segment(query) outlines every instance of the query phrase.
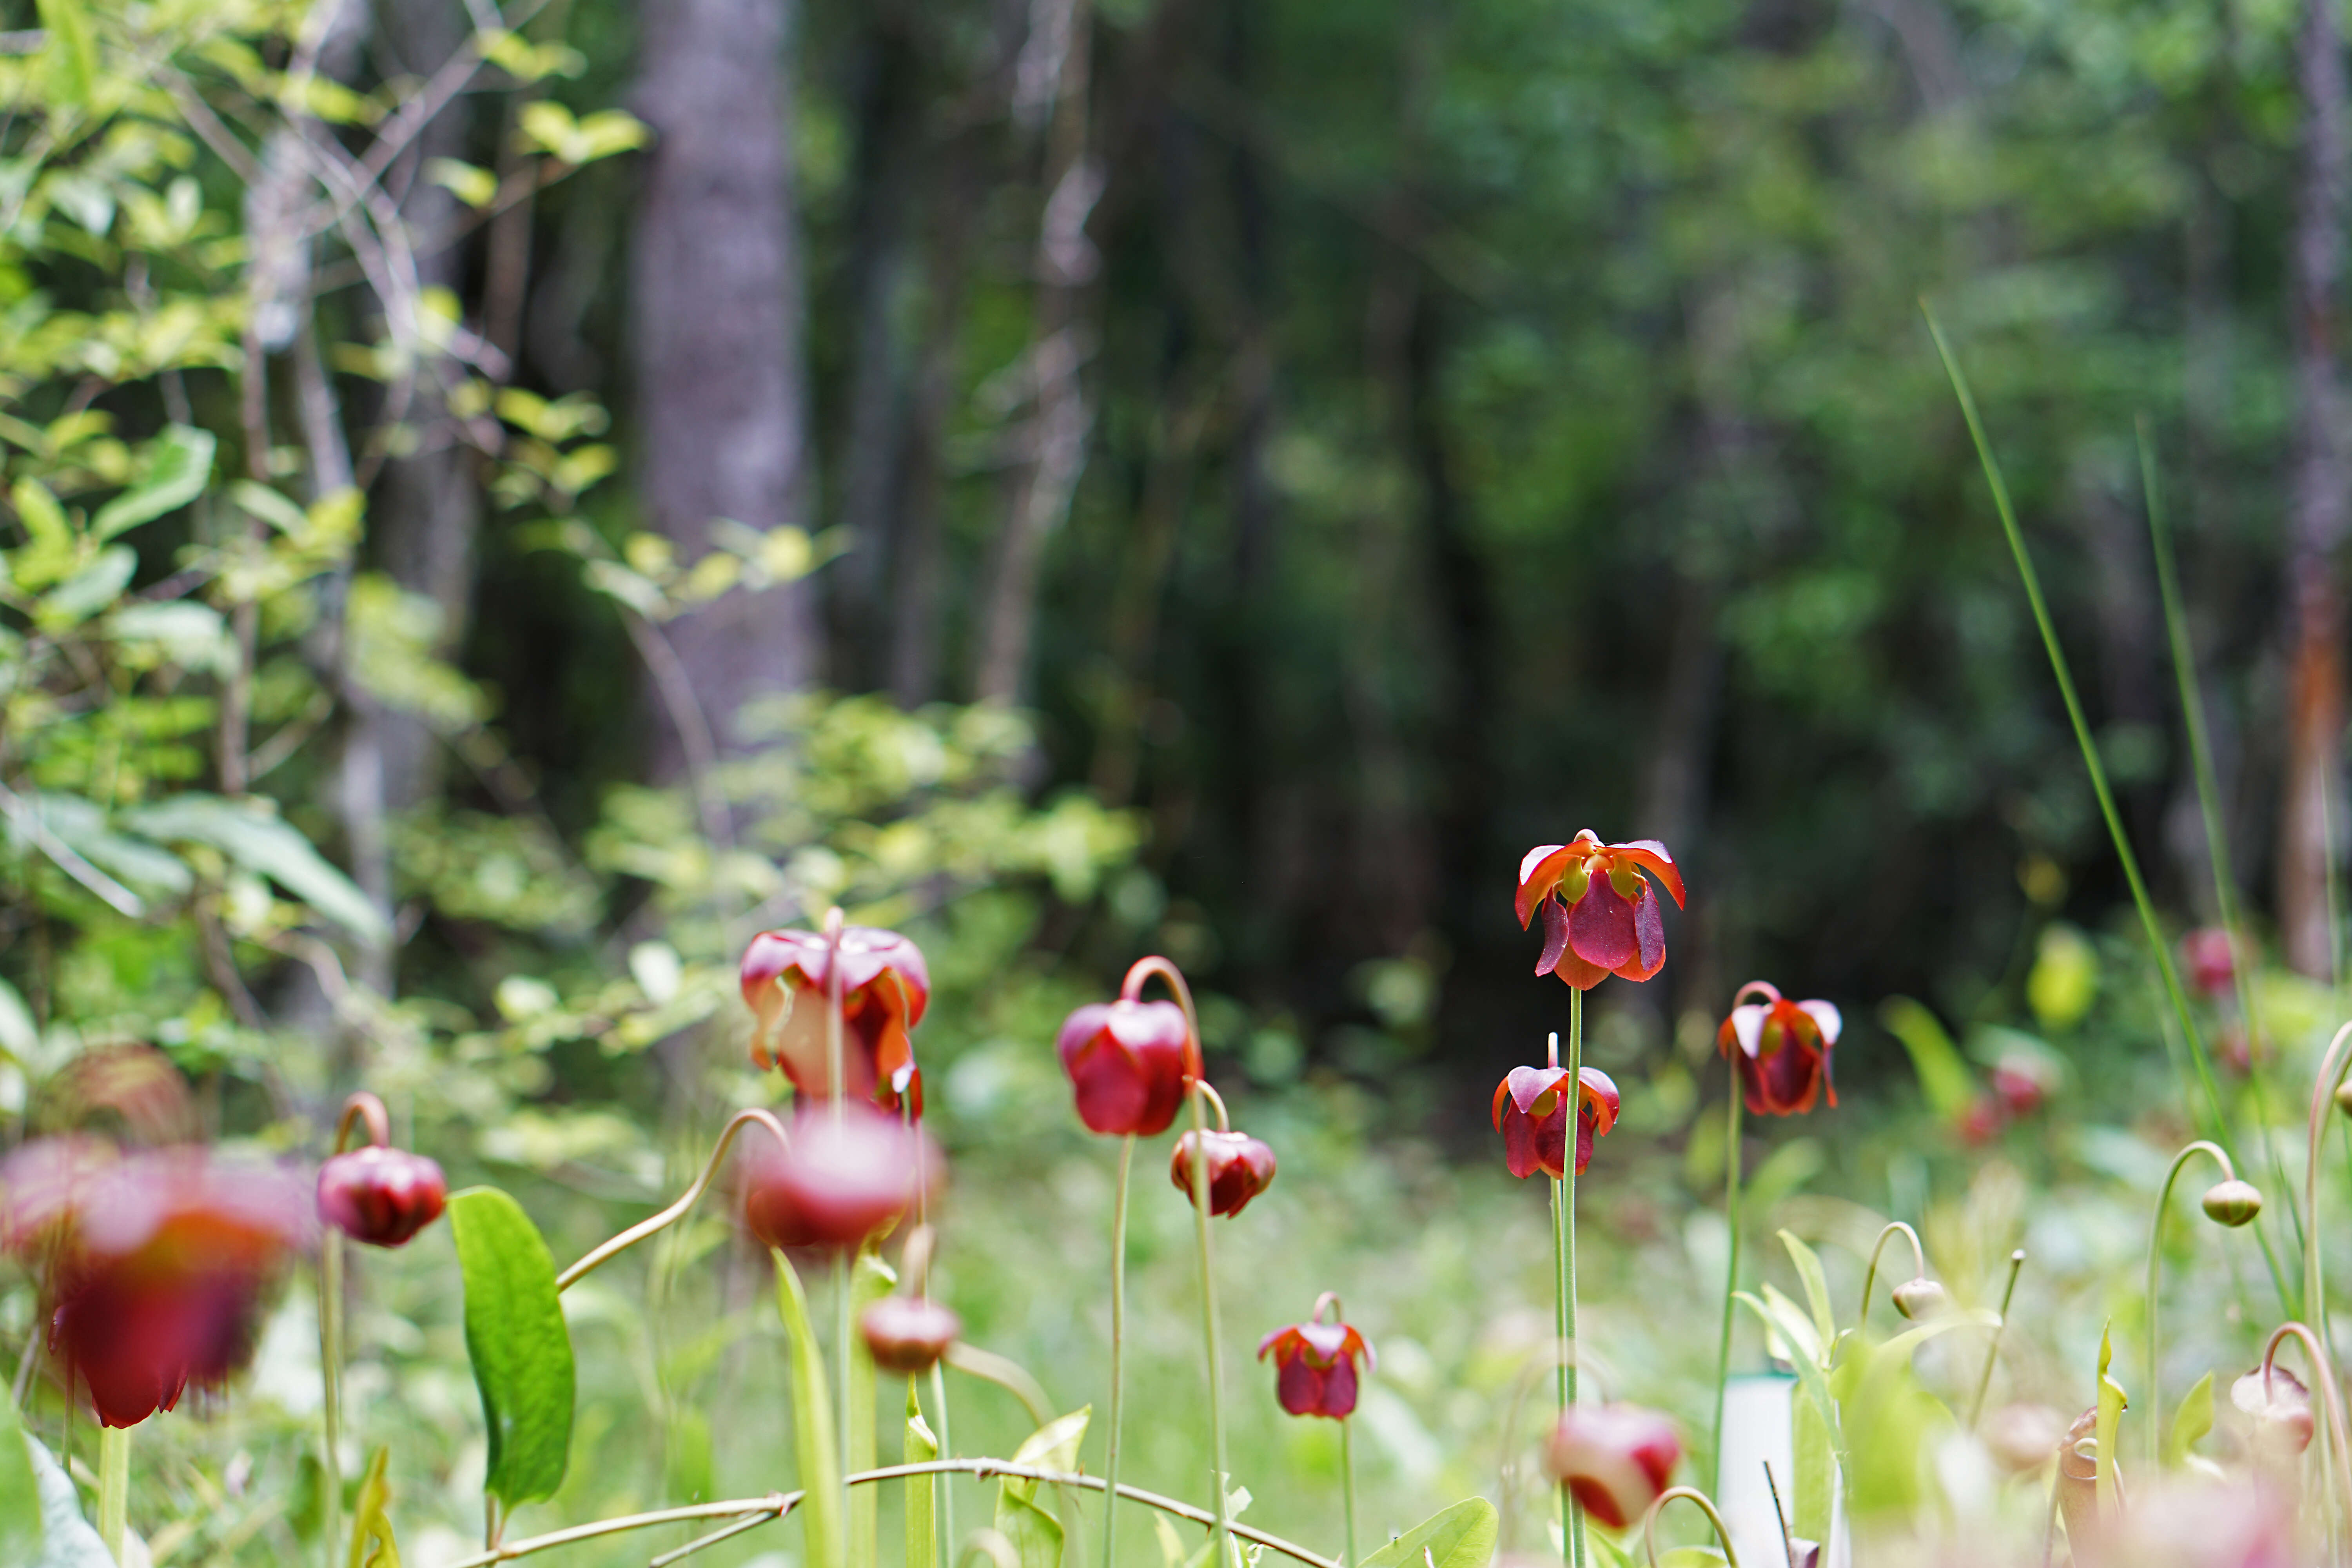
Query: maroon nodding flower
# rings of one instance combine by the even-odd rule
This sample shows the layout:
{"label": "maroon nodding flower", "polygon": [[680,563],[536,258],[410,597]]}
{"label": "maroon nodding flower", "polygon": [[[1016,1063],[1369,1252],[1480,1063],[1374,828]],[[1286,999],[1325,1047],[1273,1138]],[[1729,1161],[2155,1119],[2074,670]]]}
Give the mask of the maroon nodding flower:
{"label": "maroon nodding flower", "polygon": [[1652,978],[1665,961],[1659,899],[1649,879],[1654,878],[1681,908],[1685,899],[1684,881],[1664,845],[1651,839],[1606,846],[1588,828],[1568,845],[1541,845],[1528,851],[1520,864],[1515,909],[1524,929],[1541,912],[1545,942],[1535,973],[1554,974],[1577,990],[1589,990],[1612,973],[1639,983]]}
{"label": "maroon nodding flower", "polygon": [[2190,931],[2181,939],[2180,951],[2192,987],[2210,998],[2227,994],[2233,988],[2237,961],[2235,946],[2229,931],[2221,928],[2209,927]]}
{"label": "maroon nodding flower", "polygon": [[[1811,1111],[1818,1095],[1824,1094],[1831,1108],[1837,1104],[1831,1068],[1831,1054],[1842,1030],[1842,1017],[1836,1006],[1823,1000],[1789,1001],[1769,983],[1752,980],[1736,993],[1734,1007],[1718,1029],[1718,1052],[1732,1060],[1743,1087],[1747,1108],[1752,1113],[1785,1116]],[[1759,1002],[1746,1001],[1752,992],[1763,997]]]}
{"label": "maroon nodding flower", "polygon": [[1181,1106],[1186,1079],[1202,1071],[1183,1009],[1174,1002],[1123,999],[1076,1008],[1059,1030],[1055,1048],[1075,1089],[1077,1112],[1089,1130],[1101,1134],[1152,1136],[1167,1130]]}
{"label": "maroon nodding flower", "polygon": [[743,1179],[745,1223],[758,1239],[769,1247],[852,1251],[895,1226],[921,1196],[936,1190],[942,1168],[941,1156],[927,1134],[881,1111],[853,1106],[803,1108],[792,1123],[790,1146],[755,1156]]}
{"label": "maroon nodding flower", "polygon": [[838,952],[844,1023],[844,1092],[896,1110],[902,1095],[912,1093],[917,1115],[920,1114],[920,1084],[908,1032],[923,1017],[930,990],[924,957],[911,941],[891,931],[848,926],[833,938],[822,932],[796,930],[764,931],[754,937],[743,955],[740,978],[744,999],[754,1014],[752,1060],[760,1068],[781,1067],[800,1095],[816,1100],[830,1096],[825,1001]]}
{"label": "maroon nodding flower", "polygon": [[191,1147],[120,1156],[93,1140],[45,1140],[19,1150],[0,1171],[6,1194],[5,1239],[9,1249],[39,1268],[50,1352],[106,1426],[128,1427],[176,1405],[186,1385],[216,1386],[245,1363],[255,1345],[266,1301],[294,1251],[309,1239],[310,1195],[299,1178],[271,1166],[229,1164]]}
{"label": "maroon nodding flower", "polygon": [[1328,1293],[1318,1301],[1308,1321],[1286,1327],[1267,1334],[1261,1342],[1258,1360],[1273,1355],[1277,1372],[1277,1397],[1286,1413],[1344,1420],[1356,1409],[1360,1386],[1356,1357],[1362,1356],[1366,1373],[1376,1369],[1377,1356],[1359,1331],[1342,1321],[1321,1322],[1327,1308],[1338,1318],[1338,1299]]}
{"label": "maroon nodding flower", "polygon": [[316,1206],[320,1218],[358,1242],[386,1248],[402,1247],[445,1212],[446,1183],[440,1166],[429,1157],[389,1147],[370,1146],[332,1156],[321,1165],[317,1184]]}
{"label": "maroon nodding flower", "polygon": [[[1540,1172],[1557,1180],[1567,1174],[1568,1069],[1556,1066],[1546,1068],[1521,1067],[1513,1069],[1496,1088],[1492,1107],[1493,1124],[1505,1137],[1507,1165],[1514,1176],[1525,1179]],[[1580,1175],[1591,1163],[1595,1139],[1611,1131],[1620,1113],[1620,1095],[1611,1077],[1596,1068],[1582,1068],[1574,1091],[1577,1103],[1575,1172]]]}
{"label": "maroon nodding flower", "polygon": [[1269,1185],[1276,1175],[1276,1158],[1270,1147],[1257,1139],[1229,1131],[1212,1131],[1204,1134],[1188,1131],[1178,1139],[1170,1167],[1173,1184],[1190,1197],[1193,1196],[1193,1151],[1197,1146],[1206,1152],[1211,1215],[1237,1215],[1249,1202]]}
{"label": "maroon nodding flower", "polygon": [[1682,1452],[1673,1422],[1655,1411],[1626,1404],[1573,1406],[1562,1415],[1547,1446],[1546,1464],[1553,1479],[1566,1485],[1587,1513],[1612,1530],[1623,1530],[1643,1514],[1666,1488]]}
{"label": "maroon nodding flower", "polygon": [[869,1304],[860,1316],[860,1333],[876,1365],[883,1370],[911,1377],[929,1371],[961,1336],[963,1325],[956,1312],[927,1298],[892,1295]]}

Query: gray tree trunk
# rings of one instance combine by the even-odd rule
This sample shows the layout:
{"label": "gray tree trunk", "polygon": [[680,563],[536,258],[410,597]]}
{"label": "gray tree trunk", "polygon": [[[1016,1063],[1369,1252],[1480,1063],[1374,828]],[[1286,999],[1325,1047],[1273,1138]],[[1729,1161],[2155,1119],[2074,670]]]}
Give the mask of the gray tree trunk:
{"label": "gray tree trunk", "polygon": [[[682,562],[704,553],[708,523],[726,518],[761,531],[805,521],[810,477],[804,414],[801,291],[790,163],[792,0],[646,0],[635,109],[656,133],[636,212],[632,286],[639,489],[648,525],[676,541]],[[745,749],[735,716],[750,699],[805,687],[817,676],[818,623],[811,586],[804,582],[753,593],[740,589],[668,624],[665,631],[722,754]],[[677,778],[688,762],[686,717],[673,694],[655,726],[656,774]]]}

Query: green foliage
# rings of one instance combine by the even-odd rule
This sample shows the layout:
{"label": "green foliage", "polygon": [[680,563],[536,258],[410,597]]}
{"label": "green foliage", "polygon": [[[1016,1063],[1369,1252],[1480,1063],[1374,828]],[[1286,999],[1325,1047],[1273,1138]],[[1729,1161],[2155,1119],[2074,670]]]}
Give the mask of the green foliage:
{"label": "green foliage", "polygon": [[788,1339],[793,1377],[792,1410],[793,1442],[801,1487],[806,1494],[799,1510],[803,1521],[806,1560],[816,1568],[839,1568],[845,1563],[841,1470],[832,1399],[824,1365],[824,1355],[809,1317],[806,1299],[797,1274],[782,1252],[772,1250],[780,1312]]}
{"label": "green foliage", "polygon": [[0,1560],[15,1563],[37,1563],[44,1546],[44,1506],[19,1414],[12,1398],[0,1401]]}
{"label": "green foliage", "polygon": [[465,1337],[489,1437],[485,1490],[509,1507],[554,1495],[563,1480],[572,1436],[575,1376],[572,1347],[558,1297],[554,1266],[542,1237],[513,1199],[497,1189],[477,1188],[451,1195],[447,1212],[465,1285]]}
{"label": "green foliage", "polygon": [[[1013,1545],[1020,1568],[1060,1568],[1066,1531],[1065,1523],[1037,1501],[1042,1481],[1008,1475],[1000,1483],[994,1527]],[[1012,1457],[1014,1464],[1062,1473],[1073,1472],[1091,1413],[1090,1406],[1056,1417],[1026,1438]]]}
{"label": "green foliage", "polygon": [[1365,1558],[1360,1568],[1414,1568],[1414,1564],[1435,1564],[1435,1568],[1484,1568],[1494,1553],[1499,1527],[1497,1510],[1484,1498],[1471,1498],[1451,1505]]}

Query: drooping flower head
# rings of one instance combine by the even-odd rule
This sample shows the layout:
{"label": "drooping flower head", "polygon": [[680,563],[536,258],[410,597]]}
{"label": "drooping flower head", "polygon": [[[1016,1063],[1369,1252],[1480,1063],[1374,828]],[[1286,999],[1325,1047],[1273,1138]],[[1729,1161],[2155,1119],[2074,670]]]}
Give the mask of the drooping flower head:
{"label": "drooping flower head", "polygon": [[445,1212],[446,1181],[437,1163],[425,1156],[389,1147],[372,1145],[332,1156],[320,1166],[315,1201],[320,1218],[358,1241],[381,1247],[402,1247]]}
{"label": "drooping flower head", "polygon": [[789,1146],[760,1154],[749,1164],[744,1180],[745,1223],[758,1239],[771,1247],[853,1251],[875,1236],[887,1232],[939,1184],[943,1162],[928,1134],[884,1112],[853,1105],[835,1109],[814,1105],[804,1108],[793,1121]]}
{"label": "drooping flower head", "polygon": [[[1376,1369],[1376,1355],[1358,1330],[1339,1320],[1338,1297],[1328,1291],[1318,1300],[1308,1321],[1275,1331],[1263,1339],[1257,1356],[1262,1361],[1273,1354],[1277,1371],[1277,1398],[1288,1414],[1346,1420],[1357,1406],[1360,1382],[1355,1358],[1362,1356],[1366,1372]],[[1327,1324],[1321,1321],[1328,1309],[1336,1321]]]}
{"label": "drooping flower head", "polygon": [[2180,953],[2192,986],[2210,998],[2227,994],[2234,984],[2237,964],[2236,948],[2228,930],[2208,926],[2190,931],[2180,941]]}
{"label": "drooping flower head", "polygon": [[1571,1093],[1576,1100],[1575,1172],[1580,1175],[1591,1163],[1595,1138],[1609,1133],[1620,1113],[1620,1095],[1611,1077],[1596,1068],[1581,1068],[1571,1089],[1568,1069],[1556,1065],[1546,1068],[1521,1067],[1513,1069],[1496,1088],[1492,1109],[1494,1126],[1504,1135],[1507,1167],[1513,1175],[1525,1180],[1539,1172],[1557,1180],[1566,1175],[1569,1106]]}
{"label": "drooping flower head", "polygon": [[[1811,1111],[1818,1095],[1825,1093],[1831,1108],[1837,1104],[1831,1069],[1831,1054],[1842,1030],[1842,1017],[1836,1006],[1824,1001],[1789,1002],[1769,983],[1752,980],[1738,990],[1734,1007],[1718,1029],[1718,1051],[1732,1061],[1743,1086],[1747,1108],[1751,1113],[1784,1116]],[[1752,993],[1763,1000],[1748,1001]]]}
{"label": "drooping flower head", "polygon": [[913,942],[896,931],[849,926],[834,934],[795,930],[761,931],[747,947],[740,967],[741,993],[755,1016],[751,1058],[760,1068],[781,1067],[802,1097],[829,1097],[825,1001],[838,965],[844,1025],[844,1093],[896,1110],[902,1094],[912,1093],[919,1114],[920,1089],[908,1035],[929,1005],[929,984],[924,958]]}
{"label": "drooping flower head", "polygon": [[1536,974],[1554,973],[1575,989],[1589,990],[1612,973],[1638,983],[1653,977],[1665,960],[1659,900],[1648,879],[1654,878],[1681,908],[1685,898],[1683,879],[1664,845],[1652,839],[1604,846],[1589,828],[1567,845],[1545,845],[1529,850],[1521,862],[1515,908],[1524,930],[1541,912],[1545,940]]}
{"label": "drooping flower head", "polygon": [[1076,1008],[1062,1026],[1055,1042],[1058,1057],[1074,1087],[1079,1118],[1097,1133],[1150,1136],[1167,1130],[1181,1106],[1186,1080],[1202,1073],[1183,1007],[1171,1001],[1144,1002],[1125,996],[1106,1004],[1092,1004]]}
{"label": "drooping flower head", "polygon": [[1612,1530],[1622,1530],[1640,1518],[1666,1488],[1682,1452],[1673,1422],[1655,1411],[1627,1404],[1572,1406],[1562,1415],[1547,1446],[1546,1466],[1555,1479],[1566,1485],[1587,1513]]}
{"label": "drooping flower head", "polygon": [[250,1357],[268,1296],[309,1234],[310,1195],[298,1176],[267,1164],[231,1164],[192,1146],[121,1155],[92,1139],[50,1139],[20,1148],[0,1170],[6,1198],[0,1242],[39,1270],[50,1352],[108,1426],[129,1426],[175,1405],[187,1385],[217,1386]]}
{"label": "drooping flower head", "polygon": [[961,1335],[962,1323],[956,1312],[927,1298],[891,1295],[871,1303],[862,1312],[859,1322],[860,1333],[875,1363],[881,1369],[911,1377],[929,1371]]}
{"label": "drooping flower head", "polygon": [[1210,1131],[1204,1134],[1188,1131],[1178,1139],[1171,1163],[1171,1182],[1190,1198],[1193,1196],[1194,1149],[1206,1151],[1210,1214],[1234,1216],[1270,1184],[1276,1174],[1276,1158],[1270,1147],[1260,1140],[1230,1131]]}

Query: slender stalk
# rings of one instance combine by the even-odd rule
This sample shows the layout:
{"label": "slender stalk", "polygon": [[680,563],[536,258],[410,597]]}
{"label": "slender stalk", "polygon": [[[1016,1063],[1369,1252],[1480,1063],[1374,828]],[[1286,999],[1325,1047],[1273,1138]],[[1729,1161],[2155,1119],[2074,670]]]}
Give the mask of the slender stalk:
{"label": "slender stalk", "polygon": [[[2168,997],[2179,1019],[2197,1072],[2215,1140],[2227,1151],[2232,1140],[2220,1089],[2116,801],[2002,477],[1969,385],[1931,307],[1923,299],[1920,305],[1974,444],[2105,824],[2137,910],[2146,939]],[[2294,1299],[2264,1228],[2256,1228],[2283,1309],[2292,1311]]]}
{"label": "slender stalk", "polygon": [[[943,1365],[935,1363],[930,1373],[934,1407],[938,1415],[938,1436],[941,1460],[954,1459]],[[951,1473],[943,1472],[939,1492],[939,1523],[948,1552],[952,1554],[957,1540],[954,1514],[954,1488]]]}
{"label": "slender stalk", "polygon": [[[837,906],[827,910],[824,929],[829,943],[827,970],[825,1028],[829,1111],[836,1126],[846,1121],[844,1000],[845,976],[840,950],[845,915]],[[836,1300],[836,1356],[835,1383],[839,1402],[839,1417],[836,1424],[840,1474],[845,1477],[852,1471],[850,1409],[853,1316],[851,1277],[847,1258],[836,1253],[833,1266]],[[851,1568],[869,1568],[864,1564],[853,1564]]]}
{"label": "slender stalk", "polygon": [[335,1226],[323,1226],[318,1286],[318,1305],[321,1368],[323,1444],[322,1451],[324,1540],[329,1568],[342,1557],[341,1530],[341,1479],[340,1466],[340,1379],[345,1237]]}
{"label": "slender stalk", "polygon": [[1689,1501],[1705,1511],[1715,1530],[1728,1568],[1738,1568],[1738,1561],[1728,1529],[1714,1504],[1704,1493],[1693,1488],[1675,1487],[1661,1493],[1644,1515],[1643,1527],[1644,1546],[1650,1568],[1657,1568],[1659,1561],[1655,1548],[1654,1530],[1657,1518],[1669,1504],[1677,1500]]}
{"label": "slender stalk", "polygon": [[1210,1186],[1206,1137],[1205,1081],[1194,1079],[1190,1096],[1194,1138],[1192,1182],[1207,1358],[1208,1394],[1214,1469],[1213,1479],[1214,1526],[1213,1568],[1228,1568],[1231,1528],[1227,1500],[1227,1455],[1223,1407],[1220,1342],[1210,1226]]}
{"label": "slender stalk", "polygon": [[1131,1133],[1122,1141],[1116,1186],[1111,1262],[1111,1326],[1106,1474],[1109,1488],[1105,1507],[1103,1568],[1116,1568],[1117,1486],[1119,1473],[1124,1332],[1124,1307],[1129,1197],[1131,1168],[1137,1140]]}
{"label": "slender stalk", "polygon": [[1925,1278],[1926,1272],[1923,1248],[1915,1229],[1906,1222],[1893,1221],[1882,1228],[1868,1258],[1855,1331],[1858,1335],[1865,1323],[1872,1305],[1876,1268],[1884,1247],[1888,1239],[1899,1233],[1907,1239],[1915,1258],[1915,1278]]}
{"label": "slender stalk", "polygon": [[2146,1352],[2145,1373],[2148,1414],[2147,1422],[2148,1463],[2152,1476],[2158,1463],[2161,1404],[2158,1379],[2158,1269],[2162,1227],[2170,1193],[2181,1170],[2193,1156],[2202,1152],[2219,1162],[2226,1180],[2236,1180],[2236,1171],[2228,1155],[2213,1142],[2200,1140],[2189,1143],[2175,1156],[2161,1188],[2152,1220],[2146,1264]]}
{"label": "slender stalk", "polygon": [[2277,1148],[2273,1095],[2260,1049],[2263,1035],[2257,995],[2247,958],[2252,944],[2240,942],[2242,931],[2202,697],[2196,678],[2195,657],[2179,583],[2168,522],[2161,502],[2147,419],[2143,415],[2137,422],[2139,459],[2160,596],[2189,741],[2220,922],[2231,945],[2233,975],[2248,1046],[2249,1079],[2254,1088],[2262,1133],[2276,1190],[2284,1194],[2300,1247],[2305,1223]]}
{"label": "slender stalk", "polygon": [[[1582,992],[1572,987],[1568,1068],[1569,1119],[1564,1174],[1559,1184],[1559,1212],[1556,1238],[1559,1255],[1560,1339],[1572,1345],[1577,1338],[1577,1300],[1575,1210],[1578,1144],[1582,1113],[1580,1072]],[[1586,1557],[1583,1513],[1565,1480],[1560,1487],[1565,1551],[1572,1568],[1583,1568]],[[1576,1401],[1577,1372],[1572,1357],[1562,1359],[1561,1405],[1563,1416]]]}
{"label": "slender stalk", "polygon": [[1996,1323],[1970,1408],[1969,1428],[1972,1433],[1977,1427],[1997,1360],[2000,1341],[2020,1272],[2027,1256],[2021,1248],[2012,1251],[2010,1262],[2010,1270],[2000,1310],[2000,1321]]}
{"label": "slender stalk", "polygon": [[2278,1326],[2266,1343],[2260,1371],[2265,1381],[2264,1394],[2268,1399],[2268,1381],[2279,1346],[2291,1336],[2300,1342],[2310,1364],[2311,1383],[2322,1394],[2328,1447],[2333,1450],[2328,1483],[2339,1510],[2352,1509],[2352,1434],[2347,1432],[2342,1389],[2334,1363],[2316,1335],[2304,1323],[2290,1321]]}
{"label": "slender stalk", "polygon": [[558,1292],[564,1290],[615,1256],[668,1226],[689,1212],[715,1178],[727,1150],[744,1126],[755,1122],[767,1129],[782,1147],[789,1144],[789,1136],[778,1118],[764,1109],[754,1108],[737,1112],[723,1128],[703,1169],[686,1193],[667,1208],[607,1239],[562,1271],[557,1278]]}
{"label": "slender stalk", "polygon": [[1352,1456],[1352,1418],[1344,1418],[1340,1421],[1345,1522],[1343,1568],[1355,1568],[1359,1562],[1356,1533],[1355,1470]]}
{"label": "slender stalk", "polygon": [[118,1563],[124,1560],[124,1546],[127,1529],[127,1503],[131,1428],[103,1426],[100,1428],[98,1532],[110,1556]]}
{"label": "slender stalk", "polygon": [[1741,1128],[1745,1095],[1735,1063],[1729,1066],[1726,1192],[1726,1216],[1728,1227],[1729,1247],[1719,1336],[1718,1367],[1713,1411],[1711,1453],[1715,1464],[1721,1467],[1722,1436],[1734,1322],[1734,1299],[1738,1287],[1741,1241],[1740,1199],[1742,1174]]}

